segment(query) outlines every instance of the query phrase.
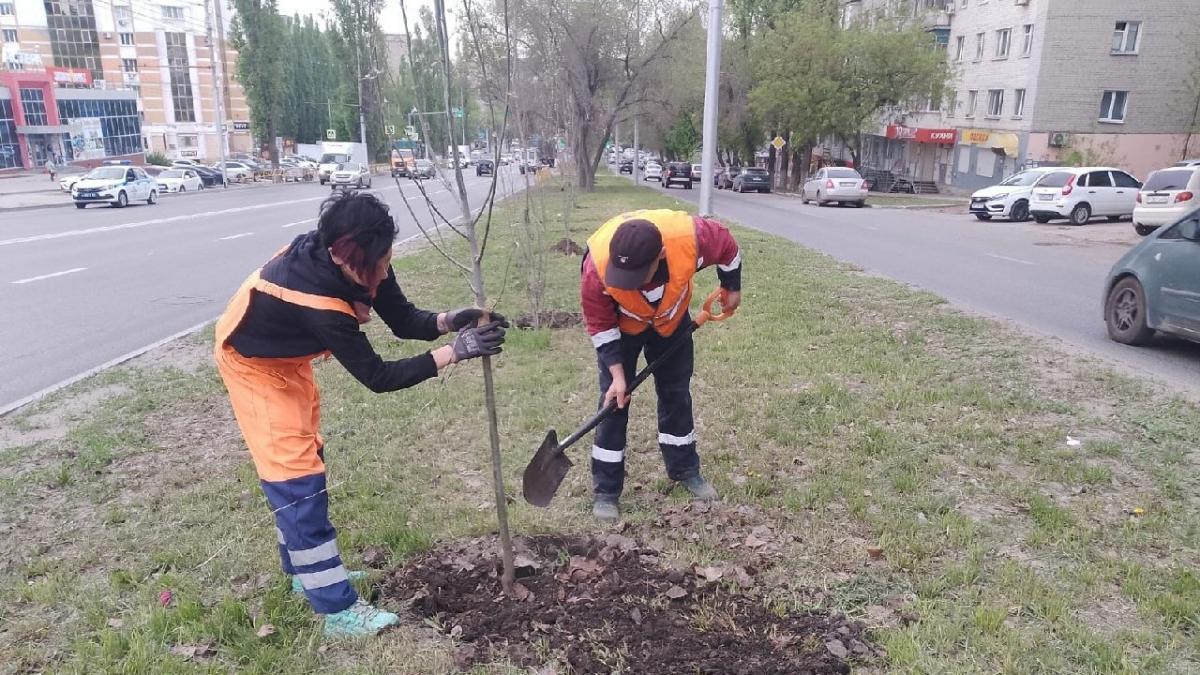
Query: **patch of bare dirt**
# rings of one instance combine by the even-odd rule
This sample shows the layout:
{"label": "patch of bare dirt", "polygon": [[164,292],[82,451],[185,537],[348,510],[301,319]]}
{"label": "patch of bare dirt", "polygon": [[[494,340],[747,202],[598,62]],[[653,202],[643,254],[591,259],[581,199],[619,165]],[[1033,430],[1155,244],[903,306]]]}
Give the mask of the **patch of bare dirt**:
{"label": "patch of bare dirt", "polygon": [[[848,673],[853,662],[866,662],[880,654],[864,636],[865,626],[836,613],[786,613],[774,611],[764,603],[755,568],[736,565],[672,567],[664,559],[661,547],[615,533],[604,536],[538,537],[518,542],[518,581],[511,597],[501,593],[493,538],[470,540],[438,549],[394,571],[382,586],[383,597],[407,606],[461,643],[455,658],[461,668],[502,658],[544,672],[597,673],[606,672],[744,674]],[[743,545],[759,548],[759,539],[747,537]]]}
{"label": "patch of bare dirt", "polygon": [[[0,426],[0,451],[32,445],[39,442],[59,440],[66,436],[74,422],[78,421],[88,410],[110,399],[129,393],[131,389],[123,384],[110,384],[89,389],[70,397],[64,397],[44,406],[44,410],[20,417],[19,421],[13,421],[8,418],[0,418],[3,422]],[[0,468],[0,477],[12,477],[5,474],[4,470]],[[14,413],[12,417],[17,418],[21,413]]]}
{"label": "patch of bare dirt", "polygon": [[551,251],[557,252],[564,255],[571,256],[581,256],[585,253],[584,249],[572,240],[563,238],[551,247]]}
{"label": "patch of bare dirt", "polygon": [[536,317],[539,320],[535,322],[535,317],[534,313],[523,313],[515,319],[515,327],[527,329],[534,328],[536,322],[539,328],[561,329],[575,327],[581,325],[583,320],[581,313],[558,310],[545,310],[538,313]]}
{"label": "patch of bare dirt", "polygon": [[138,357],[129,363],[131,367],[156,370],[177,369],[190,374],[196,374],[204,367],[212,364],[212,346],[207,340],[199,340],[193,336],[173,341]]}

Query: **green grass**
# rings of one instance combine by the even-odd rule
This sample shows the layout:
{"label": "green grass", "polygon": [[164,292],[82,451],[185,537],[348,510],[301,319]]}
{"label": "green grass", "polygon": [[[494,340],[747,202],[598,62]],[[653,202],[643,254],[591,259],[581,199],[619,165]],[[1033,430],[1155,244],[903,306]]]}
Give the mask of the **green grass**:
{"label": "green grass", "polygon": [[[723,494],[795,539],[764,574],[764,592],[776,610],[837,609],[863,618],[891,612],[872,635],[887,650],[886,671],[920,673],[1179,673],[1200,670],[1196,447],[1200,446],[1200,413],[1193,405],[996,324],[952,311],[936,296],[872,277],[779,239],[737,227],[746,262],[743,308],[734,319],[697,334],[696,415],[705,471]],[[81,412],[61,437],[0,451],[0,529],[9,543],[0,573],[0,672],[160,673],[191,672],[439,673],[452,671],[451,644],[415,623],[366,643],[322,645],[318,624],[278,571],[272,524],[219,382],[204,353],[212,333],[192,339],[198,370],[127,367],[108,371],[2,423],[25,431],[38,428],[38,415],[109,386],[120,392]],[[364,549],[381,546],[395,565],[441,541],[490,532],[494,525],[480,371],[476,363],[452,367],[439,379],[396,394],[374,395],[331,362],[318,364],[333,516],[348,565],[359,568]],[[594,354],[582,330],[515,332],[495,364],[508,491],[517,496],[519,474],[547,428],[569,431],[589,414],[596,400]],[[676,205],[672,199],[613,178],[573,205],[554,182],[536,191],[535,204],[550,220],[547,244],[567,235],[578,242],[610,215],[634,208]],[[663,507],[684,501],[664,478],[654,439],[652,392],[634,397],[625,505],[629,520],[650,525]],[[423,249],[394,263],[403,288],[421,306],[439,308],[468,304],[470,295],[460,276],[435,252]],[[515,532],[589,531],[587,461],[577,461],[551,509],[510,506]],[[514,254],[514,210],[498,209],[489,249],[488,288],[509,316],[525,311],[521,257]],[[550,255],[546,307],[576,310],[579,258]],[[687,563],[736,558],[700,523],[694,540],[669,549]],[[367,328],[386,359],[410,355],[427,346],[387,339],[378,320]],[[170,651],[177,645],[212,645],[214,657],[187,661]],[[712,271],[699,276],[702,291],[716,283]],[[174,594],[170,607],[158,604],[165,588]],[[882,547],[881,560],[869,560],[866,548]],[[277,630],[267,638],[255,635],[268,622]],[[499,664],[486,672],[518,672]]]}

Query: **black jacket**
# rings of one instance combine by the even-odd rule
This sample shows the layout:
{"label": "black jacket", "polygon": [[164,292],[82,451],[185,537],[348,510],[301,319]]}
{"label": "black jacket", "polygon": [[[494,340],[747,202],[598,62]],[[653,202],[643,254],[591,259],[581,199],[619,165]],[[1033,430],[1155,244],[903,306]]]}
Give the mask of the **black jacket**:
{"label": "black jacket", "polygon": [[[254,291],[247,313],[227,342],[245,357],[284,358],[312,355],[328,350],[356,378],[374,392],[392,391],[412,386],[436,375],[437,367],[430,352],[410,358],[386,362],[377,354],[354,317],[339,311],[313,309],[290,303]],[[416,308],[402,293],[392,269],[379,286],[373,301],[365,288],[347,279],[321,244],[318,234],[314,231],[296,238],[284,253],[269,262],[261,272],[265,280],[288,289],[370,305],[397,338],[433,340],[442,335],[437,326],[437,314]]]}

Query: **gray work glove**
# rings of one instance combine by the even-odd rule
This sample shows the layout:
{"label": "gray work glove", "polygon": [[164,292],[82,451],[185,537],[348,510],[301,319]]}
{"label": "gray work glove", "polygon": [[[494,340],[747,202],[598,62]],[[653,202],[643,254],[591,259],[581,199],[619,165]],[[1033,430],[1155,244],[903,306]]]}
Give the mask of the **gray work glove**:
{"label": "gray work glove", "polygon": [[[476,325],[484,314],[485,310],[473,307],[468,307],[446,312],[445,322],[449,332],[456,332],[468,327]],[[509,323],[503,315],[493,311],[487,311],[491,318],[505,328],[509,328]]]}
{"label": "gray work glove", "polygon": [[476,326],[459,330],[452,344],[454,355],[454,363],[483,356],[493,356],[499,354],[502,350],[501,346],[505,338],[505,330],[500,321],[494,320],[481,326]]}

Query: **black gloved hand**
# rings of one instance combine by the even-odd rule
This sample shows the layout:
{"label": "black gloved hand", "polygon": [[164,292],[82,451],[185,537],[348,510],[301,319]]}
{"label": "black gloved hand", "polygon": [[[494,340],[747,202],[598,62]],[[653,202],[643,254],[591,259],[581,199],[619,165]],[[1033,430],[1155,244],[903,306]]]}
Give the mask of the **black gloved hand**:
{"label": "black gloved hand", "polygon": [[452,344],[454,355],[454,363],[483,356],[494,356],[502,351],[501,347],[505,338],[505,330],[500,321],[494,320],[486,324],[467,328],[459,330]]}
{"label": "black gloved hand", "polygon": [[[449,332],[456,332],[468,327],[475,326],[486,311],[472,306],[446,312],[445,324]],[[509,328],[509,323],[503,315],[493,311],[489,311],[490,319],[497,322],[505,328]]]}

